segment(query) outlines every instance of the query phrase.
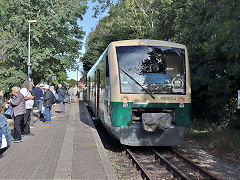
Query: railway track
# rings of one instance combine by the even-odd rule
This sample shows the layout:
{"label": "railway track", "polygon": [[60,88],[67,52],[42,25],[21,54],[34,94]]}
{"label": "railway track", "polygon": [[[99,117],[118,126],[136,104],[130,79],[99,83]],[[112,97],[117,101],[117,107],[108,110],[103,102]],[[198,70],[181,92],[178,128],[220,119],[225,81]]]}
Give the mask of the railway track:
{"label": "railway track", "polygon": [[192,162],[192,161],[181,154],[174,149],[166,150],[162,151],[153,149],[145,150],[146,151],[130,149],[125,147],[125,152],[132,162],[141,173],[142,178],[147,180],[168,179],[182,179],[186,180],[199,179],[220,179],[212,175],[210,172],[209,172]]}

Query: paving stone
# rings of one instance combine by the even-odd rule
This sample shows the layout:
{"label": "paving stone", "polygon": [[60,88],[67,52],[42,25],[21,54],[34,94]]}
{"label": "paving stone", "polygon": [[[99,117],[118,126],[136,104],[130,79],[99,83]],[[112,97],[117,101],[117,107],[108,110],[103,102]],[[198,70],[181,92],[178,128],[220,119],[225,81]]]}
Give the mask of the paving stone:
{"label": "paving stone", "polygon": [[3,155],[0,159],[0,179],[92,179],[117,179],[113,170],[107,157],[103,157],[99,151],[101,141],[98,138],[94,133],[95,129],[94,125],[89,120],[89,115],[83,102],[78,103],[66,104],[66,114],[57,116],[56,118],[52,119],[52,124],[44,124],[40,121],[35,122],[35,128],[31,129],[33,136],[23,136],[23,142],[19,143],[11,143],[10,147]]}

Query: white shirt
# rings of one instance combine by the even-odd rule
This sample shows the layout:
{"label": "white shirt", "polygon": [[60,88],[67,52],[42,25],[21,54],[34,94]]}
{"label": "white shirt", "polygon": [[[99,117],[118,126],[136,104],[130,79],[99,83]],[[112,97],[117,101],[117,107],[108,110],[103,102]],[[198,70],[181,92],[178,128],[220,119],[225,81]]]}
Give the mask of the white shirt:
{"label": "white shirt", "polygon": [[[26,109],[32,109],[34,104],[34,100],[27,100],[25,101]],[[20,91],[21,94],[23,94],[23,96],[28,97],[32,96],[30,92],[28,92],[30,91],[25,88],[22,88]]]}

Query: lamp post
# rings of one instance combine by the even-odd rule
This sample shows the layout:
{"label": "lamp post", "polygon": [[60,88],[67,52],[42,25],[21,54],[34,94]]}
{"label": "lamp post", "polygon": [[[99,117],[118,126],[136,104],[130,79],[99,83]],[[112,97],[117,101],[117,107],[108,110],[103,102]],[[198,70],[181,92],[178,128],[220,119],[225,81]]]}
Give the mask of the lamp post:
{"label": "lamp post", "polygon": [[29,29],[28,44],[28,61],[27,65],[28,67],[28,81],[30,81],[30,64],[31,66],[30,61],[30,23],[38,22],[35,20],[30,20],[28,21]]}
{"label": "lamp post", "polygon": [[78,64],[77,71],[77,88],[79,88],[79,84],[80,78],[78,75],[79,71],[79,67],[80,68]]}

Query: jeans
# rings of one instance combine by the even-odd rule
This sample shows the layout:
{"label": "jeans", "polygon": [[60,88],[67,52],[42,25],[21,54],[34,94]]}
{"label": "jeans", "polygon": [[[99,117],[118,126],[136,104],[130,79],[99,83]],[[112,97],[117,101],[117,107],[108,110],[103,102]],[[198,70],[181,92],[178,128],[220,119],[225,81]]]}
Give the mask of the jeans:
{"label": "jeans", "polygon": [[51,121],[51,108],[49,107],[45,107],[45,112],[44,110],[45,116],[45,121],[47,122]]}
{"label": "jeans", "polygon": [[68,95],[68,102],[71,103],[71,101],[72,95]]}
{"label": "jeans", "polygon": [[36,100],[36,105],[38,109],[38,117],[39,119],[41,114],[42,108],[43,100]]}

